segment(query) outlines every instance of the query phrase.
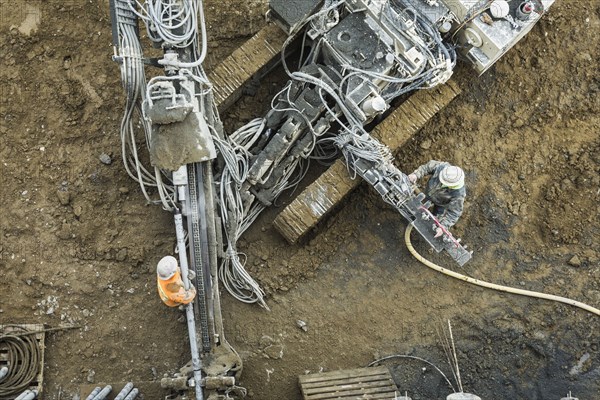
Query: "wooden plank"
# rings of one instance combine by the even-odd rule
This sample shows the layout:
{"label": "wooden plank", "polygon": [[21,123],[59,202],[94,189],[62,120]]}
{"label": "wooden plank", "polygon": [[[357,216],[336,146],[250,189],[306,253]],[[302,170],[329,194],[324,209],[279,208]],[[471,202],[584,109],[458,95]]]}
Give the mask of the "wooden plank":
{"label": "wooden plank", "polygon": [[322,387],[334,385],[339,384],[348,384],[364,382],[372,382],[390,379],[389,374],[383,374],[379,375],[363,377],[365,376],[352,377],[344,379],[340,379],[328,380],[312,382],[305,382],[304,385],[311,388],[318,387]]}
{"label": "wooden plank", "polygon": [[394,394],[398,391],[388,387],[378,387],[376,388],[366,388],[368,389],[361,388],[356,390],[348,391],[341,391],[329,393],[311,394],[305,396],[305,400],[315,400],[338,399],[363,398],[369,398],[366,396],[373,394],[390,394],[390,399],[394,399]]}
{"label": "wooden plank", "polygon": [[356,377],[365,377],[381,375],[389,376],[389,370],[385,367],[374,367],[345,370],[340,370],[321,373],[303,375],[299,377],[300,383],[304,383],[319,382],[333,380],[346,379]]}
{"label": "wooden plank", "polygon": [[[301,193],[277,216],[274,222],[275,228],[292,244],[296,242],[315,226],[339,204],[353,190],[363,181],[359,178],[352,180],[347,172],[347,168],[342,160],[337,160],[334,164]],[[395,152],[425,125],[429,120],[446,106],[461,92],[455,81],[451,80],[444,84],[430,90],[421,90],[416,92],[391,113],[387,118],[374,128],[371,134]]]}
{"label": "wooden plank", "polygon": [[208,76],[214,87],[215,103],[221,113],[239,99],[244,85],[253,77],[258,75],[276,62],[287,35],[278,27],[271,22],[257,33],[216,67]]}
{"label": "wooden plank", "polygon": [[299,382],[304,400],[353,399],[394,399],[398,390],[386,366],[346,370],[334,371],[323,373],[299,376]]}
{"label": "wooden plank", "polygon": [[304,386],[304,391],[305,395],[324,393],[322,394],[334,392],[337,393],[341,393],[349,391],[364,390],[372,390],[384,388],[384,389],[389,390],[391,386],[393,389],[393,380],[389,378],[385,380],[380,380],[373,382],[358,382],[347,384],[338,384],[327,386],[311,387],[313,386]]}
{"label": "wooden plank", "polygon": [[362,397],[358,399],[362,400],[397,400],[395,399],[401,395],[397,392],[397,391],[393,393],[391,393],[371,394],[366,397]]}

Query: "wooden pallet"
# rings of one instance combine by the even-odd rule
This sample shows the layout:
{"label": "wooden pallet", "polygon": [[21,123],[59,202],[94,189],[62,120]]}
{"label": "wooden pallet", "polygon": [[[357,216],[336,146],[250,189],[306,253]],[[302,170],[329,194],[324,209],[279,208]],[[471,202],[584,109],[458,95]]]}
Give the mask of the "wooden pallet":
{"label": "wooden pallet", "polygon": [[384,399],[391,400],[395,399],[398,393],[398,389],[393,380],[387,367],[371,367],[369,368],[363,368],[305,375],[299,377],[299,382],[304,400],[322,400],[339,399],[343,400],[358,399],[364,400],[369,399]]}
{"label": "wooden pallet", "polygon": [[[43,398],[42,388],[43,390],[43,379],[45,344],[45,332],[41,332],[34,335],[35,339],[38,343],[40,351],[40,357],[37,375],[28,388],[30,390],[37,390],[39,399]],[[22,332],[22,328],[28,331],[41,331],[45,329],[43,324],[6,324],[9,325],[15,325],[19,328],[14,328],[10,326],[0,325],[0,332],[5,334],[14,331],[15,333]],[[0,368],[5,367],[11,368],[8,364],[8,350],[4,348],[0,347]],[[20,393],[15,394],[17,395],[2,398],[2,400],[14,400]]]}
{"label": "wooden pallet", "polygon": [[[343,161],[339,159],[315,181],[306,188],[274,219],[274,226],[285,238],[290,243],[295,243],[322,220],[353,190],[363,181],[359,178],[352,180]],[[394,153],[415,134],[435,115],[447,105],[462,91],[454,81],[450,80],[445,84],[429,90],[417,91],[399,106],[385,119],[372,130],[371,135],[389,147]]]}

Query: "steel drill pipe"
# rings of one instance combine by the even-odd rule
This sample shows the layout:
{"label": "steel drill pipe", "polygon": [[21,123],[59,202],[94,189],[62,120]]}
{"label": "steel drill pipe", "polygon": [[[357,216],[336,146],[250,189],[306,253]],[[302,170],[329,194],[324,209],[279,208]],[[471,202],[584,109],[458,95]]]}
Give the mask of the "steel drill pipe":
{"label": "steel drill pipe", "polygon": [[107,385],[92,399],[95,400],[104,400],[109,394],[112,390],[112,386],[111,385]]}
{"label": "steel drill pipe", "polygon": [[26,391],[20,394],[15,400],[32,400],[36,399],[38,392],[37,390],[26,390]]}
{"label": "steel drill pipe", "polygon": [[124,400],[134,400],[137,396],[139,392],[140,391],[136,388],[134,388],[127,396]]}
{"label": "steel drill pipe", "polygon": [[133,387],[133,383],[129,381],[117,395],[114,400],[124,400],[128,394],[132,391]]}
{"label": "steel drill pipe", "polygon": [[101,387],[95,387],[93,391],[87,396],[85,400],[92,400],[99,394],[102,389]]}

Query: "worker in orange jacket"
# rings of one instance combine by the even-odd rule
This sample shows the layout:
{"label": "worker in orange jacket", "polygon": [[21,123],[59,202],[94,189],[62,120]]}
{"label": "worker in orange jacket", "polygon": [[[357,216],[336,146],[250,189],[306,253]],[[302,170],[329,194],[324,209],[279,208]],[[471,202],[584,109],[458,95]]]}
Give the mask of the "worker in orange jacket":
{"label": "worker in orange jacket", "polygon": [[158,292],[161,299],[167,306],[174,307],[190,303],[194,300],[196,293],[195,288],[190,284],[190,288],[186,290],[183,283],[177,261],[173,256],[164,256],[159,262],[157,266],[157,280]]}

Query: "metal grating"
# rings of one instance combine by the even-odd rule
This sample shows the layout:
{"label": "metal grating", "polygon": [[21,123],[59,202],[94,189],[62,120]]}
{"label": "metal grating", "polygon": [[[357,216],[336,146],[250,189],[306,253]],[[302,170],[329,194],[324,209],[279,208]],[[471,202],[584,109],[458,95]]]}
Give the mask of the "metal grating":
{"label": "metal grating", "polygon": [[[28,390],[38,390],[38,398],[42,399],[43,395],[42,391],[43,385],[43,373],[45,345],[45,332],[42,332],[45,328],[43,324],[9,324],[5,325],[0,325],[0,331],[4,334],[12,332],[18,333],[19,332],[23,332],[24,330],[36,332],[41,331],[33,335],[37,341],[40,351],[40,361],[38,367],[38,373],[35,379],[31,383]],[[0,345],[0,368],[6,367],[10,368],[8,361],[8,350]],[[7,397],[2,397],[2,400],[14,400],[21,393],[16,393],[18,394]]]}
{"label": "metal grating", "polygon": [[371,367],[349,370],[345,370],[323,373],[304,375],[299,377],[299,381],[304,400],[327,400],[338,399],[342,400],[359,399],[363,400],[370,399],[372,400],[381,399],[393,400],[397,398],[398,390],[387,367]]}

